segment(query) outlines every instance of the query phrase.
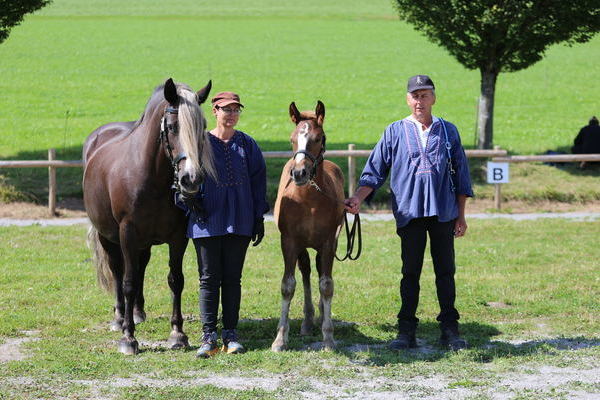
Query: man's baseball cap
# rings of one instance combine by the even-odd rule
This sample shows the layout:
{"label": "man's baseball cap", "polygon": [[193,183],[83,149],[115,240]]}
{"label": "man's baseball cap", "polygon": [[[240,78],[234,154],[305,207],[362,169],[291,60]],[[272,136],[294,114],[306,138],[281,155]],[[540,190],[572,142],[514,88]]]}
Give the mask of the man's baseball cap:
{"label": "man's baseball cap", "polygon": [[426,89],[435,89],[433,82],[428,75],[416,75],[409,78],[407,86],[407,92],[411,93],[417,90]]}
{"label": "man's baseball cap", "polygon": [[213,97],[211,101],[213,107],[223,107],[232,104],[237,104],[241,107],[244,107],[240,100],[239,95],[233,92],[220,92]]}

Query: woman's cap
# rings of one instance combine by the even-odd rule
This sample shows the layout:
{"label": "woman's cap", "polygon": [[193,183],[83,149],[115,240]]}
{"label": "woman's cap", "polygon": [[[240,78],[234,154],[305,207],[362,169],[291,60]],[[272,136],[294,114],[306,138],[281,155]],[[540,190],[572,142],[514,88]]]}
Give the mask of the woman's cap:
{"label": "woman's cap", "polygon": [[426,89],[436,89],[432,81],[429,76],[425,75],[416,75],[409,78],[407,86],[407,92],[411,93],[417,90]]}
{"label": "woman's cap", "polygon": [[232,104],[237,104],[241,107],[244,107],[240,100],[239,95],[233,92],[220,92],[212,98],[211,102],[214,107],[223,107]]}

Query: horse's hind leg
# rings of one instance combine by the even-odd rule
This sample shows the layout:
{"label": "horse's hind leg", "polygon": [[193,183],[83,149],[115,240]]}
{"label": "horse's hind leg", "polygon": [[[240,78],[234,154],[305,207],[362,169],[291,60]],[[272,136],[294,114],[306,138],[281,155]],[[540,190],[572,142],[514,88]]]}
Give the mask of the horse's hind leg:
{"label": "horse's hind leg", "polygon": [[112,283],[115,297],[115,304],[113,309],[114,313],[114,318],[109,325],[111,330],[116,331],[122,331],[123,327],[125,302],[123,292],[123,262],[121,250],[118,244],[113,243],[98,234],[98,241],[104,250],[107,260],[108,266],[114,279]]}
{"label": "horse's hind leg", "polygon": [[301,335],[311,335],[314,325],[313,320],[315,311],[312,300],[310,277],[311,272],[309,255],[307,250],[305,248],[300,254],[298,258],[298,266],[302,275],[304,294],[304,319],[301,328]]}
{"label": "horse's hind leg", "polygon": [[277,336],[271,347],[272,351],[282,351],[286,349],[288,344],[289,322],[289,310],[291,301],[295,291],[296,281],[294,275],[296,263],[298,259],[298,250],[293,241],[285,238],[282,234],[281,241],[281,245],[285,264],[284,273],[281,284],[282,301],[281,310],[281,314],[277,330]]}
{"label": "horse's hind leg", "polygon": [[146,268],[151,256],[151,250],[152,249],[148,248],[140,251],[139,262],[138,276],[139,284],[139,288],[137,292],[133,313],[134,323],[137,324],[144,322],[146,320],[145,305],[145,300],[143,291],[144,289],[144,281]]}
{"label": "horse's hind leg", "polygon": [[181,296],[184,285],[184,276],[182,270],[182,265],[183,259],[187,245],[188,239],[182,234],[180,239],[169,244],[169,263],[170,271],[168,277],[169,286],[172,292],[172,310],[171,325],[172,329],[168,341],[168,345],[173,349],[184,348],[189,347],[189,340],[183,330],[183,318],[181,310]]}
{"label": "horse's hind leg", "polygon": [[320,300],[320,305],[322,321],[323,345],[323,349],[330,350],[336,347],[333,336],[333,322],[331,318],[331,307],[334,290],[334,283],[332,277],[332,272],[334,252],[334,247],[327,243],[326,243],[319,252],[320,258],[319,278]]}

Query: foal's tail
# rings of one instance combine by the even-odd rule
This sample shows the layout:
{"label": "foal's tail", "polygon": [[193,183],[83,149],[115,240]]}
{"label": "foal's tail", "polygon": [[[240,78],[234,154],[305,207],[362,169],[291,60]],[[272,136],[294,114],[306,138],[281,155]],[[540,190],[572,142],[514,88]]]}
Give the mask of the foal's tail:
{"label": "foal's tail", "polygon": [[109,263],[108,254],[100,242],[98,231],[92,226],[89,227],[87,237],[87,243],[93,254],[93,261],[96,268],[97,276],[97,281],[100,286],[107,291],[112,292],[114,288],[114,277],[110,268]]}

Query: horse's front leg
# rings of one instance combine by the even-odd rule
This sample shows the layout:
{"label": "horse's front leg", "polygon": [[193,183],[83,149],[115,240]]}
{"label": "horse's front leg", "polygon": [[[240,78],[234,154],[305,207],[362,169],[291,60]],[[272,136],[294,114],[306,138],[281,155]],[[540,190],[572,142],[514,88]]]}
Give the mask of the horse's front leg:
{"label": "horse's front leg", "polygon": [[145,307],[144,288],[144,283],[146,267],[149,262],[151,255],[151,248],[147,248],[139,252],[138,277],[139,286],[136,297],[133,313],[134,323],[137,324],[144,322],[146,319]]}
{"label": "horse's front leg", "polygon": [[134,335],[135,329],[135,325],[133,317],[133,310],[139,286],[139,273],[138,269],[139,257],[139,251],[137,245],[137,235],[135,231],[135,227],[131,223],[123,222],[120,226],[120,232],[119,232],[121,248],[123,256],[123,293],[125,301],[123,320],[123,336],[118,345],[119,351],[127,355],[136,355],[139,351],[139,345]]}
{"label": "horse's front leg", "polygon": [[335,248],[332,242],[326,242],[318,252],[320,264],[319,269],[320,310],[321,311],[323,340],[323,349],[327,350],[331,350],[335,348],[335,344],[333,336],[333,322],[331,316],[331,308],[334,289],[334,284],[332,276],[333,261]]}
{"label": "horse's front leg", "polygon": [[277,330],[277,335],[271,347],[271,351],[282,351],[286,349],[288,344],[289,322],[289,312],[290,304],[295,292],[296,281],[294,276],[296,263],[298,259],[298,250],[292,240],[286,239],[282,234],[281,239],[281,246],[285,265],[284,272],[281,284],[282,303],[281,308],[281,314]]}
{"label": "horse's front leg", "polygon": [[172,293],[172,309],[171,326],[172,330],[168,340],[168,344],[171,349],[176,349],[189,347],[189,342],[187,337],[183,330],[183,318],[181,310],[181,296],[184,286],[184,276],[182,270],[182,265],[183,259],[188,242],[188,239],[182,234],[181,238],[169,244],[169,263],[170,271],[168,277],[168,283]]}
{"label": "horse's front leg", "polygon": [[305,248],[300,254],[298,258],[298,266],[302,275],[304,294],[304,319],[302,323],[300,335],[311,335],[314,324],[313,320],[315,311],[312,300],[311,286],[310,279],[311,271],[309,254]]}

